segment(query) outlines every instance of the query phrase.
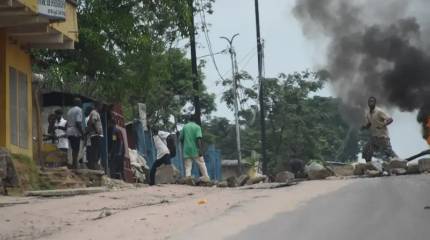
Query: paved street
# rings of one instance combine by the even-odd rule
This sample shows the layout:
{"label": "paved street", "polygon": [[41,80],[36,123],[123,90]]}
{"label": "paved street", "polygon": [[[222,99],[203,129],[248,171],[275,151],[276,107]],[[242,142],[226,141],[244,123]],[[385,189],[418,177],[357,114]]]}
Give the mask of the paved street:
{"label": "paved street", "polygon": [[430,177],[421,175],[372,179],[364,179],[354,183],[336,192],[315,199],[305,206],[289,213],[281,213],[269,221],[251,227],[239,234],[230,238],[235,240],[242,239],[253,240],[269,239],[273,240],[282,239],[307,240],[311,239],[326,240],[364,240],[368,239],[381,240],[425,240],[430,238],[430,209],[425,209],[426,206],[430,206]]}
{"label": "paved street", "polygon": [[248,190],[188,187],[175,185],[148,188],[148,187],[66,198],[43,199],[35,198],[0,198],[0,202],[20,201],[28,203],[0,208],[0,240],[19,240],[40,239],[67,240],[77,239],[90,240],[105,239],[150,240],[154,239],[185,240],[195,239],[218,240],[222,239],[233,240],[283,240],[287,239],[302,240],[316,239],[323,240],[428,240],[430,235],[430,211],[424,208],[430,205],[430,175],[410,176],[364,179],[313,181],[303,182],[295,186],[270,190]]}

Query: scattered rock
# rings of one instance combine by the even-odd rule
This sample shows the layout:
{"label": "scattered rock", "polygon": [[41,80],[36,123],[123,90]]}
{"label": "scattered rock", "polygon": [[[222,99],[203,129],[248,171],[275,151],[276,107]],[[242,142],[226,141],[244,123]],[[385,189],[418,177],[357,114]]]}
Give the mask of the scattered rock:
{"label": "scattered rock", "polygon": [[227,181],[226,179],[228,187],[233,188],[237,187],[238,185],[238,183],[236,177],[233,176],[228,178],[227,177]]}
{"label": "scattered rock", "polygon": [[194,178],[190,177],[184,177],[186,178],[182,178],[177,181],[177,183],[181,185],[196,186],[196,182],[195,182]]}
{"label": "scattered rock", "polygon": [[407,161],[399,159],[393,159],[388,162],[384,162],[383,165],[384,170],[389,172],[393,169],[400,168],[407,169]]}
{"label": "scattered rock", "polygon": [[317,180],[324,179],[328,177],[333,175],[331,171],[326,168],[322,165],[318,163],[314,162],[310,163],[312,164],[306,166],[305,170],[310,180]]}
{"label": "scattered rock", "polygon": [[251,185],[260,183],[265,182],[266,182],[268,178],[267,177],[267,176],[262,175],[260,176],[251,177],[247,182],[246,185]]}
{"label": "scattered rock", "polygon": [[350,176],[354,175],[354,167],[351,165],[344,165],[342,166],[333,166],[331,167],[333,171],[336,176]]}
{"label": "scattered rock", "polygon": [[228,186],[228,185],[227,181],[222,181],[218,183],[217,186],[217,187],[222,188],[227,188]]}
{"label": "scattered rock", "polygon": [[248,175],[241,175],[238,179],[237,178],[238,186],[244,186],[250,178]]}
{"label": "scattered rock", "polygon": [[365,175],[369,177],[378,177],[382,176],[382,172],[381,172],[377,170],[366,170],[366,171]]}
{"label": "scattered rock", "polygon": [[155,180],[156,184],[172,184],[176,183],[179,178],[180,178],[180,174],[179,170],[175,169],[177,168],[171,164],[166,165],[164,164],[158,168],[156,173]]}
{"label": "scattered rock", "polygon": [[287,171],[285,171],[278,173],[276,176],[275,181],[281,183],[286,183],[291,181],[295,179],[295,174]]}
{"label": "scattered rock", "polygon": [[391,169],[391,174],[398,175],[403,175],[407,174],[407,170],[404,168],[393,168],[395,169]]}
{"label": "scattered rock", "polygon": [[423,173],[428,172],[430,171],[430,158],[426,158],[424,159],[420,159],[418,162],[418,164],[419,172]]}
{"label": "scattered rock", "polygon": [[365,175],[367,170],[377,171],[381,171],[371,162],[369,163],[358,163],[354,165],[354,169],[353,174],[359,176]]}
{"label": "scattered rock", "polygon": [[407,169],[407,174],[418,174],[420,173],[419,169],[419,165],[417,164],[408,164]]}

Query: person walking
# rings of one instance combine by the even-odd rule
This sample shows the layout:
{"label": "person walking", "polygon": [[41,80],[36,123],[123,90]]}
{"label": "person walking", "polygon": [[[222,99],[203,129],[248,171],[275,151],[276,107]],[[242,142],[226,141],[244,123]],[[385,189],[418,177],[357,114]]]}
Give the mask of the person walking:
{"label": "person walking", "polygon": [[158,130],[155,126],[152,130],[154,143],[156,149],[157,155],[157,159],[153,164],[150,171],[149,185],[155,185],[155,177],[157,168],[164,164],[166,165],[170,165],[171,163],[171,158],[175,156],[175,152],[177,152],[171,147],[175,144],[169,144],[169,141],[171,141],[173,135],[167,132]]}
{"label": "person walking", "polygon": [[387,126],[393,123],[393,119],[386,113],[376,106],[376,102],[377,102],[375,97],[370,97],[368,100],[369,111],[366,111],[365,117],[366,124],[362,126],[362,130],[369,129],[371,136],[369,140],[363,149],[362,155],[366,162],[371,162],[375,152],[379,152],[382,153],[383,160],[386,161],[398,157],[392,148],[388,130]]}
{"label": "person walking", "polygon": [[103,137],[103,128],[101,120],[100,113],[102,109],[102,105],[100,103],[96,103],[94,108],[89,115],[87,126],[87,135],[90,140],[90,145],[88,157],[89,157],[88,162],[88,168],[93,170],[97,169],[100,156],[102,139]]}
{"label": "person walking", "polygon": [[70,145],[72,152],[72,168],[77,170],[78,166],[78,155],[79,155],[81,139],[82,139],[84,135],[83,133],[82,122],[83,118],[81,106],[82,103],[80,98],[75,98],[73,101],[74,106],[68,111],[67,116],[67,134]]}
{"label": "person walking", "polygon": [[199,167],[201,175],[201,180],[210,181],[210,180],[204,159],[203,155],[202,142],[202,130],[200,126],[196,122],[195,115],[189,118],[188,123],[184,126],[180,132],[180,140],[182,144],[183,148],[183,156],[185,160],[185,171],[186,177],[191,177],[192,165],[192,161],[196,161]]}

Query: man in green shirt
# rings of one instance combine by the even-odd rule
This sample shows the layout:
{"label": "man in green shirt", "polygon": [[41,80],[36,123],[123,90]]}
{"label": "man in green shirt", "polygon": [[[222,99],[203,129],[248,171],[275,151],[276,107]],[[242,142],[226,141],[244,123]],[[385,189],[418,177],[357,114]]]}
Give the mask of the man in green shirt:
{"label": "man in green shirt", "polygon": [[195,118],[190,116],[190,121],[184,126],[180,133],[180,140],[182,144],[183,148],[183,154],[185,161],[185,169],[186,177],[190,177],[192,168],[192,160],[196,161],[199,167],[201,175],[203,180],[210,181],[205,163],[202,152],[202,132],[201,127],[197,124]]}

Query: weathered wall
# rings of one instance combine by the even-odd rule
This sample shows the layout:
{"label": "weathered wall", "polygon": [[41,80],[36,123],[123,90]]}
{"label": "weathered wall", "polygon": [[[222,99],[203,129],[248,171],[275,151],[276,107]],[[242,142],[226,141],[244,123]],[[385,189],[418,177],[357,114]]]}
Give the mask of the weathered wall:
{"label": "weathered wall", "polygon": [[6,117],[6,89],[5,60],[6,38],[5,32],[0,29],[0,147],[5,147],[6,145],[6,121],[5,123]]}

